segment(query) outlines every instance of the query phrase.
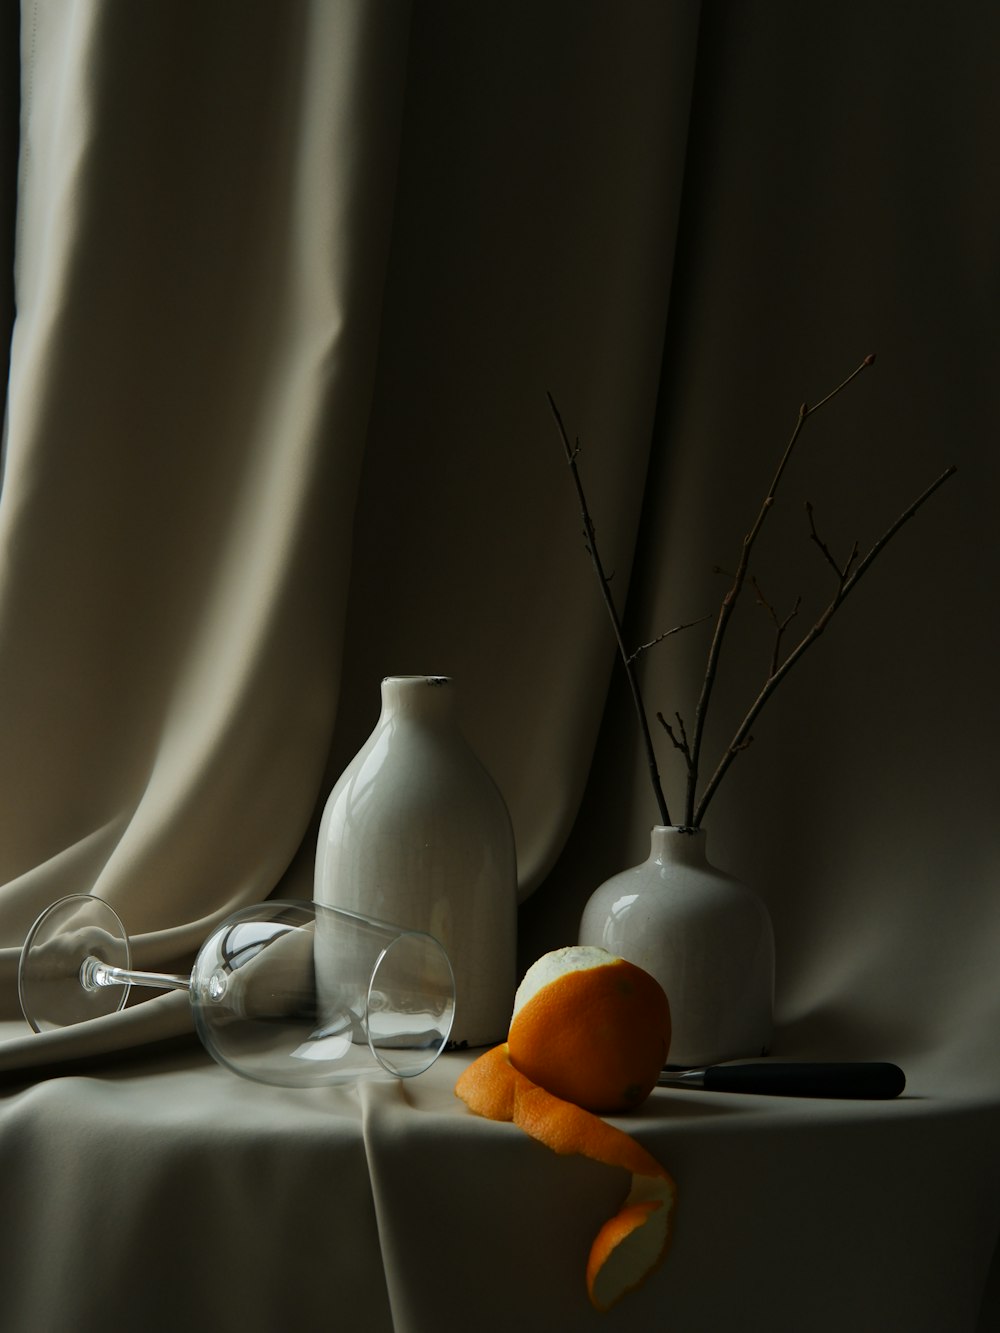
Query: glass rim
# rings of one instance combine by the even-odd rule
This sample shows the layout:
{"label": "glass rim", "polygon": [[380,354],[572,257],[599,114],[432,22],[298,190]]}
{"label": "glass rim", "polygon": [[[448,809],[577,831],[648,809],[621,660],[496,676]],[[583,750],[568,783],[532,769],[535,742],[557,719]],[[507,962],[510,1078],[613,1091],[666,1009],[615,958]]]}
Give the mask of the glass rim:
{"label": "glass rim", "polygon": [[[424,930],[400,927],[397,934],[382,949],[371,970],[367,992],[364,1027],[370,1052],[384,1071],[397,1078],[406,1079],[420,1075],[432,1067],[447,1046],[454,1022],[457,1001],[454,969],[448,952],[438,937]],[[373,1041],[370,1019],[372,998],[379,972],[389,955],[403,943],[414,939],[423,941],[433,948],[443,963],[451,988],[451,1007],[447,1022],[441,1033],[440,1041],[427,1048],[427,1057],[424,1063],[411,1068],[401,1069],[385,1059],[380,1049]]]}

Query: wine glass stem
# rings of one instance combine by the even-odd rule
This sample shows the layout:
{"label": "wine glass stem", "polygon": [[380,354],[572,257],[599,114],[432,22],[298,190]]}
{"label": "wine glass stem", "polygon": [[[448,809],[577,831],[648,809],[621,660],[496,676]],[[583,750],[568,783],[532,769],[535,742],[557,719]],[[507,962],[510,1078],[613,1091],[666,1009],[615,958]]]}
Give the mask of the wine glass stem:
{"label": "wine glass stem", "polygon": [[154,989],[183,990],[190,990],[190,977],[176,974],[137,971],[111,966],[92,956],[87,958],[81,966],[80,981],[85,990],[92,991],[111,986],[132,984]]}

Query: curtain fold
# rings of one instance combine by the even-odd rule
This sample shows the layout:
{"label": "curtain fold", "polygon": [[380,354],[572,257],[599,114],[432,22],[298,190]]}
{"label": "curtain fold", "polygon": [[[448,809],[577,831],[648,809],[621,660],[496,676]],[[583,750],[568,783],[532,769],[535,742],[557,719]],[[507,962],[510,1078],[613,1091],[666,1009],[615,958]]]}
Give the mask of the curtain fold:
{"label": "curtain fold", "polygon": [[375,391],[357,510],[341,699],[327,779],[331,783],[369,733],[378,715],[378,681],[384,674],[436,672],[456,677],[469,737],[506,797],[514,825],[522,897],[542,884],[570,833],[589,772],[614,656],[614,643],[588,568],[578,504],[546,395],[551,393],[585,452],[605,561],[622,601],[627,593],[652,438],[671,289],[700,11],[697,3],[630,3],[621,13],[601,0],[572,5],[520,3],[471,7],[457,2],[416,6],[413,19],[401,155]]}
{"label": "curtain fold", "polygon": [[[64,892],[94,892],[112,901],[135,940],[138,966],[184,967],[214,920],[241,903],[273,893],[309,897],[315,823],[329,787],[375,721],[382,675],[442,671],[458,679],[469,734],[512,808],[523,895],[537,888],[568,835],[584,787],[614,655],[583,567],[578,517],[546,391],[592,436],[606,554],[625,593],[646,473],[670,290],[699,7],[634,3],[625,23],[604,4],[536,6],[401,5],[299,0],[288,6],[82,0],[64,8],[40,1],[24,5],[16,284],[6,474],[0,512],[1,1003],[13,1017],[18,946],[36,913]],[[116,1016],[77,1040],[100,1050],[169,1035],[185,1023],[179,1007],[154,998],[137,1017]],[[16,1067],[70,1057],[74,1036],[7,1044],[0,1059]]]}
{"label": "curtain fold", "polygon": [[289,6],[84,3],[26,5],[16,289],[5,478],[0,509],[0,653],[4,1006],[11,1008],[18,941],[43,903],[70,891],[94,891],[115,904],[135,937],[142,966],[189,959],[214,918],[271,892],[295,853],[316,797],[335,709],[353,513],[370,401],[391,217],[408,28],[407,7],[301,3]]}

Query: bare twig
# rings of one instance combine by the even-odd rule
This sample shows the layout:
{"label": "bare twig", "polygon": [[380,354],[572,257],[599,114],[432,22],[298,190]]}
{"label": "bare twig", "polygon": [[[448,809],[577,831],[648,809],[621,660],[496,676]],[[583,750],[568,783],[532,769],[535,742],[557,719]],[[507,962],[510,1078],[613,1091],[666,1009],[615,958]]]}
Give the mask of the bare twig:
{"label": "bare twig", "polygon": [[683,754],[689,763],[691,758],[690,748],[683,719],[679,712],[675,712],[675,716],[678,726],[678,732],[674,730],[673,725],[667,721],[662,712],[657,712],[657,719],[667,733],[675,748]]}
{"label": "bare twig", "polygon": [[861,561],[855,565],[856,548],[842,570],[836,563],[823,543],[816,539],[838,575],[837,588],[831,600],[814,625],[787,656],[782,664],[770,673],[763,687],[746,714],[703,793],[692,822],[696,827],[700,824],[722,778],[738,752],[745,747],[751,727],[779,684],[826,629],[833,616],[884,548],[903,526],[957,469],[952,464],[908,507],[873,545]]}
{"label": "bare twig", "polygon": [[826,560],[834,570],[841,581],[846,579],[859,554],[859,547],[856,541],[853,546],[852,550],[845,565],[841,568],[826,542],[820,537],[815,523],[814,508],[810,501],[805,501],[805,509],[809,520],[811,540],[817,545]]}
{"label": "bare twig", "polygon": [[775,637],[772,652],[769,674],[773,674],[780,658],[780,647],[785,633],[791,623],[797,615],[801,605],[801,595],[797,597],[792,609],[784,618],[780,618],[775,608],[765,597],[756,579],[750,575],[750,581],[755,591],[758,605],[765,609],[775,628]]}
{"label": "bare twig", "polygon": [[638,646],[630,655],[628,659],[629,663],[633,663],[645,652],[654,647],[667,638],[677,633],[702,623],[711,617],[705,616],[693,622],[689,622],[677,625],[658,635],[653,639]]}
{"label": "bare twig", "polygon": [[708,710],[717,675],[719,659],[728,626],[746,578],[752,548],[772,507],[779,485],[806,421],[844,389],[866,368],[874,363],[875,355],[869,355],[854,371],[833,390],[812,407],[802,403],[796,423],[770,486],[762,502],[755,521],[744,537],[738,565],[732,583],[721,604],[708,654],[702,690],[696,707],[691,751],[692,762],[689,768],[685,818],[688,825],[696,825],[696,794],[702,744]]}
{"label": "bare twig", "polygon": [[598,550],[595,531],[577,464],[579,445],[571,446],[566,430],[552,394],[548,392],[547,397],[561,437],[571,475],[575,486],[583,520],[586,547],[598,577],[605,605],[609,615],[625,670],[637,715],[648,768],[661,825],[671,825],[671,820],[664,794],[647,717],[636,670],[634,657],[629,654],[625,644],[621,623]]}

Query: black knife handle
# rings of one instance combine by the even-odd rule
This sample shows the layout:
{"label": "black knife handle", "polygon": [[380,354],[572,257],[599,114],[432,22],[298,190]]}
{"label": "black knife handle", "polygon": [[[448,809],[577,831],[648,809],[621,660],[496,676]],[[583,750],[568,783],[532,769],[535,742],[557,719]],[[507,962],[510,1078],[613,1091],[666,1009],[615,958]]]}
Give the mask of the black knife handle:
{"label": "black knife handle", "polygon": [[880,1062],[842,1062],[828,1063],[794,1062],[761,1063],[710,1067],[705,1071],[703,1087],[707,1090],[813,1097],[856,1099],[890,1099],[899,1095],[905,1087],[904,1072],[895,1064]]}

